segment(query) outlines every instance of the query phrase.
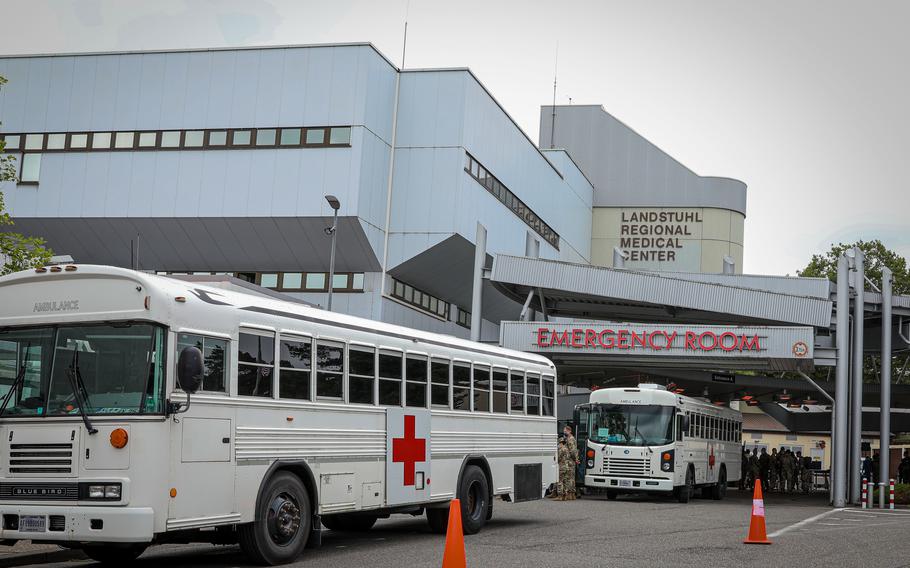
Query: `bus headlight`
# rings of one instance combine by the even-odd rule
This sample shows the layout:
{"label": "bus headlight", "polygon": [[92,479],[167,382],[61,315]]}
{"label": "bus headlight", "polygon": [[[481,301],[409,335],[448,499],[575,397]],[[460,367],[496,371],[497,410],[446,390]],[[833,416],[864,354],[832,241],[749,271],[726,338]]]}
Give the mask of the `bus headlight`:
{"label": "bus headlight", "polygon": [[661,464],[661,467],[662,471],[668,472],[671,470],[672,466],[669,462],[665,462]]}
{"label": "bus headlight", "polygon": [[588,459],[586,465],[588,466],[586,467],[590,469],[594,468],[594,460],[592,459]]}
{"label": "bus headlight", "polygon": [[79,498],[82,500],[99,500],[120,501],[122,494],[122,483],[79,483]]}

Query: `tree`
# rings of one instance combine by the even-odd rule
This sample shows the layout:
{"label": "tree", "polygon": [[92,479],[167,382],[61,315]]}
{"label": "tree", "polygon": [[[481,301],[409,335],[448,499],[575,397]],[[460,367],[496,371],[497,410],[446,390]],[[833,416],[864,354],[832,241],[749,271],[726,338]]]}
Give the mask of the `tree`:
{"label": "tree", "polygon": [[[807,267],[796,274],[805,277],[824,277],[836,282],[838,258],[846,251],[855,247],[861,249],[865,256],[864,275],[880,288],[883,267],[886,266],[893,271],[893,294],[910,295],[910,271],[907,260],[895,252],[888,250],[882,242],[878,239],[869,241],[860,240],[851,244],[840,243],[832,246],[827,253],[813,255]],[[863,382],[879,382],[880,357],[868,353],[864,357]],[[908,360],[894,356],[892,360],[892,380],[902,380],[901,374]]]}
{"label": "tree", "polygon": [[801,271],[797,271],[798,276],[809,277],[825,277],[832,281],[836,281],[838,258],[843,255],[845,251],[856,247],[862,250],[865,256],[865,275],[880,288],[882,269],[885,265],[892,270],[894,276],[893,293],[903,295],[910,294],[910,270],[906,259],[894,252],[887,249],[881,241],[876,239],[869,241],[860,240],[855,243],[849,244],[840,243],[832,246],[827,253],[813,255],[807,267]]}
{"label": "tree", "polygon": [[[2,230],[14,224],[10,216],[6,211],[2,192],[0,192],[0,275],[44,265],[49,262],[53,253],[50,249],[46,247],[43,239],[36,237],[29,237],[18,233]],[[0,182],[16,180],[15,160],[13,156],[4,154],[5,141],[0,140]],[[0,75],[0,87],[8,81]]]}

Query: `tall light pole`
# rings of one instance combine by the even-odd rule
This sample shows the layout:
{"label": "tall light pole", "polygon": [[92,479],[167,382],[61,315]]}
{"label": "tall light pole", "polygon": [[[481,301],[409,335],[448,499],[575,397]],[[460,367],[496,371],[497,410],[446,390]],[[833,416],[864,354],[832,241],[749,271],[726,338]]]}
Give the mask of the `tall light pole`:
{"label": "tall light pole", "polygon": [[332,298],[334,274],[335,257],[337,230],[337,223],[338,211],[340,207],[340,202],[334,195],[326,195],[325,199],[333,210],[334,214],[332,227],[325,229],[326,233],[331,236],[332,240],[331,242],[330,263],[328,279],[328,287],[327,310],[332,311]]}

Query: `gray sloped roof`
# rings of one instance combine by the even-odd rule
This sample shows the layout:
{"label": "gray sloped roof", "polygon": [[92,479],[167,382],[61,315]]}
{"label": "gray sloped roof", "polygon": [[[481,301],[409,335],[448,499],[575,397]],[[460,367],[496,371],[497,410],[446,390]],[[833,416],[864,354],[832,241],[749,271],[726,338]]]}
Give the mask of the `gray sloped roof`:
{"label": "gray sloped roof", "polygon": [[[530,289],[539,289],[554,302],[547,301],[547,310],[554,316],[577,316],[601,318],[606,315],[622,318],[630,306],[653,309],[654,317],[667,321],[711,322],[721,319],[729,323],[764,323],[805,325],[821,328],[831,327],[832,303],[829,298],[780,292],[770,285],[762,289],[760,278],[749,282],[754,288],[705,281],[701,278],[685,278],[679,273],[668,275],[657,272],[643,272],[505,255],[496,255],[490,280],[499,291],[523,303]],[[640,315],[645,312],[637,308],[634,313]]]}

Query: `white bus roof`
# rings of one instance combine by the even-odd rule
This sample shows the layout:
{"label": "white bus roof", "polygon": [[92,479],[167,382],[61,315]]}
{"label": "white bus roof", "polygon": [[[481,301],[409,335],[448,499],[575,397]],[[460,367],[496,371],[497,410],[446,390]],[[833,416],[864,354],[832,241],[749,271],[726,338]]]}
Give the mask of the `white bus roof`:
{"label": "white bus roof", "polygon": [[[146,319],[168,321],[169,310],[161,310],[160,305],[172,309],[174,297],[185,298],[184,306],[207,313],[227,307],[239,310],[323,324],[423,343],[514,359],[547,367],[555,375],[555,367],[549,359],[539,355],[515,351],[442,334],[427,332],[344,314],[336,313],[290,301],[268,298],[260,295],[221,288],[117,267],[98,265],[69,265],[69,270],[61,266],[56,272],[51,269],[26,270],[0,277],[0,298],[13,286],[28,284],[27,291],[44,291],[17,295],[12,302],[0,301],[0,326],[13,325],[36,325],[56,321],[92,321],[100,319],[130,319],[129,315],[143,314]],[[143,309],[141,304],[128,308],[112,305],[110,310],[96,308],[88,318],[80,318],[80,313],[58,313],[53,311],[36,316],[31,302],[41,300],[51,301],[81,293],[90,297],[102,279],[134,281],[145,289],[144,295],[161,296],[159,301],[152,300],[153,310]],[[97,305],[104,306],[106,301],[96,295],[93,299]],[[65,293],[57,289],[56,283],[65,284]],[[50,294],[50,290],[56,290],[56,295]],[[42,286],[32,285],[41,282]]]}
{"label": "white bus roof", "polygon": [[725,406],[718,406],[706,401],[670,392],[661,387],[623,387],[599,389],[591,392],[589,402],[604,404],[626,404],[672,406],[687,410],[701,410],[717,416],[739,415],[738,411]]}

